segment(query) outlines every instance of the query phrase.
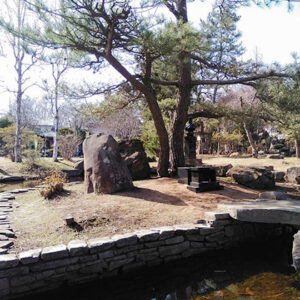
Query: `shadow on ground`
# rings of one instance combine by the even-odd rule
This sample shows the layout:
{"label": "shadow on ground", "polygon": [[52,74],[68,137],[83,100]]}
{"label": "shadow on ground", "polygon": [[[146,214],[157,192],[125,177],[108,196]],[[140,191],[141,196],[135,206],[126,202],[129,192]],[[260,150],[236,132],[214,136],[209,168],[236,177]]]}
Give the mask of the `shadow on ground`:
{"label": "shadow on ground", "polygon": [[157,191],[152,189],[146,188],[141,188],[135,187],[132,191],[119,193],[117,194],[120,196],[130,197],[139,199],[147,201],[162,203],[174,205],[179,206],[186,206],[187,204],[179,198],[174,196]]}

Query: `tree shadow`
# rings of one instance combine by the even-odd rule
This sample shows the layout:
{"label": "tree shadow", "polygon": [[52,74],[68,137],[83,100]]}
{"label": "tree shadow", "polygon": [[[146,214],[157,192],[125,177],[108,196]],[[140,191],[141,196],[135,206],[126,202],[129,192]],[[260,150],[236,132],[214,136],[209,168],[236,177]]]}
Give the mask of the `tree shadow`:
{"label": "tree shadow", "polygon": [[187,206],[187,205],[184,201],[177,197],[169,195],[169,194],[162,193],[158,191],[147,188],[141,188],[135,187],[131,190],[126,192],[117,193],[119,196],[130,197],[147,201],[160,203],[173,205],[180,206]]}
{"label": "tree shadow", "polygon": [[0,173],[4,175],[9,176],[10,174],[5,171],[1,169],[0,168]]}
{"label": "tree shadow", "polygon": [[224,190],[211,192],[216,194],[216,193],[228,196],[234,200],[238,200],[242,201],[246,199],[257,199],[258,197],[258,195],[257,194],[249,193],[245,191],[237,190],[234,186],[230,187],[227,184],[225,187],[224,185]]}

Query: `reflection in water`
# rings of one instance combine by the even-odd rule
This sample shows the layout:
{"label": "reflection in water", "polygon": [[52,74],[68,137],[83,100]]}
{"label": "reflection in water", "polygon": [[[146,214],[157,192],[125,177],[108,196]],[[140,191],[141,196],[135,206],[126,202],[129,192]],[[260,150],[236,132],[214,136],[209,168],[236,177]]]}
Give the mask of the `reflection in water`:
{"label": "reflection in water", "polygon": [[249,246],[224,252],[216,252],[209,255],[192,258],[168,264],[164,266],[121,275],[116,278],[107,279],[78,287],[70,287],[53,292],[49,292],[45,295],[32,296],[25,299],[35,300],[40,299],[46,300],[50,299],[79,300],[193,300],[216,299],[287,299],[300,299],[300,282],[291,265],[290,249],[290,242],[287,248],[281,248],[282,240],[271,244]]}

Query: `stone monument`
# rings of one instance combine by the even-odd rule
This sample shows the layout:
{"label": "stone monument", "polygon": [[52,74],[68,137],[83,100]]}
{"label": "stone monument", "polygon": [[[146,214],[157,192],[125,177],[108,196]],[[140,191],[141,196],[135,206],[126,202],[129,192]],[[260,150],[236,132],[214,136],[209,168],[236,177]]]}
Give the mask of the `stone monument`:
{"label": "stone monument", "polygon": [[94,134],[85,139],[83,144],[84,158],[84,181],[85,191],[88,193],[94,193],[98,194],[105,193],[112,193],[133,188],[132,179],[126,164],[120,155],[118,143],[110,135],[98,134]]}

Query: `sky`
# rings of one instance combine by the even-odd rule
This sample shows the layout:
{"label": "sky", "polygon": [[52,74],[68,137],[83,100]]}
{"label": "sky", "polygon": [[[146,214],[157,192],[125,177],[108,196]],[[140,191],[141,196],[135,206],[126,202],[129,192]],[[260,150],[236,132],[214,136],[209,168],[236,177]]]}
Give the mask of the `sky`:
{"label": "sky", "polygon": [[[293,2],[293,10],[289,12],[287,8],[287,3],[283,3],[278,6],[272,5],[271,8],[261,8],[254,5],[241,8],[238,12],[241,18],[237,26],[242,34],[241,40],[246,50],[243,59],[254,58],[257,51],[263,62],[270,64],[276,61],[282,64],[287,64],[293,61],[291,55],[292,52],[298,52],[300,55],[300,38],[298,33],[300,26],[300,2]],[[15,83],[14,79],[13,62],[12,57],[9,53],[9,49],[4,47],[4,51],[7,55],[0,58],[0,85],[8,86],[12,89]],[[189,19],[196,25],[199,23],[200,18],[204,18],[211,9],[212,0],[203,1],[195,1],[188,4]],[[14,94],[6,92],[5,88],[0,88],[0,115],[8,111],[9,101],[14,101]],[[43,77],[46,72],[38,71],[34,71],[33,77]],[[28,92],[38,97],[40,92],[35,87]],[[0,42],[3,47],[3,35],[0,35]],[[106,72],[105,80],[111,76]],[[68,77],[72,79],[72,74]]]}

